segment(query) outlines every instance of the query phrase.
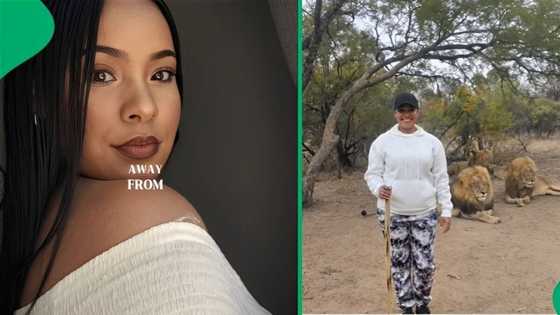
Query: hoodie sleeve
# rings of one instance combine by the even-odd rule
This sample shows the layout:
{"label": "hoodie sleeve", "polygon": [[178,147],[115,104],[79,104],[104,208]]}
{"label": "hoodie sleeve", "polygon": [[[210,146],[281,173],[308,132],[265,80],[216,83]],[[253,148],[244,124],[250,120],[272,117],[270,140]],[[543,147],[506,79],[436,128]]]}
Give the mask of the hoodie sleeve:
{"label": "hoodie sleeve", "polygon": [[384,154],[380,150],[381,147],[380,142],[380,138],[377,138],[372,144],[370,148],[368,159],[368,168],[365,174],[364,173],[364,178],[371,192],[378,198],[379,189],[383,184],[383,175],[385,167],[384,158]]}
{"label": "hoodie sleeve", "polygon": [[437,201],[440,205],[442,209],[441,217],[451,217],[451,214],[453,206],[451,200],[451,195],[449,183],[449,179],[447,171],[447,165],[445,153],[445,150],[441,142],[436,138],[434,138],[436,142],[435,148],[434,161],[432,172],[434,176],[434,182],[435,184]]}

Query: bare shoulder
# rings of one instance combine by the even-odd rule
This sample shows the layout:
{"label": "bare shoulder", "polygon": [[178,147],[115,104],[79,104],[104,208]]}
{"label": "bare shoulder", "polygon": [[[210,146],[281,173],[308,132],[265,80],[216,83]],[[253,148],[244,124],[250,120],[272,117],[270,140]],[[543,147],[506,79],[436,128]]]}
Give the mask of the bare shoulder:
{"label": "bare shoulder", "polygon": [[90,247],[86,249],[85,257],[92,257],[153,227],[180,219],[199,226],[205,229],[205,225],[194,207],[180,194],[170,187],[162,185],[161,189],[152,189],[146,190],[130,189],[127,180],[119,180],[103,181],[82,179],[78,182],[73,203],[64,238],[70,247],[78,247],[85,238],[89,240]]}
{"label": "bare shoulder", "polygon": [[[205,225],[194,207],[180,194],[168,186],[163,186],[162,189],[142,190],[128,189],[126,180],[104,181],[80,180],[77,185],[58,253],[54,261],[52,270],[48,277],[41,293],[46,291],[63,278],[93,258],[112,247],[133,237],[155,226],[182,218],[205,229]],[[37,257],[30,268],[20,303],[25,306],[31,301],[36,293],[52,252],[52,241]],[[52,225],[56,211],[60,203],[60,197],[55,195],[50,202],[47,217],[41,229],[39,240],[43,240]]]}
{"label": "bare shoulder", "polygon": [[[171,187],[163,185],[159,187],[150,189],[134,189],[127,180],[116,180],[112,181],[87,183],[78,188],[76,196],[77,202],[75,208],[89,208],[91,204],[97,204],[95,211],[99,214],[106,215],[112,219],[122,223],[127,222],[129,226],[146,229],[152,226],[182,218],[186,218],[190,222],[197,224],[204,228],[203,222],[196,210],[189,201]],[[85,210],[84,213],[88,212],[93,210]]]}

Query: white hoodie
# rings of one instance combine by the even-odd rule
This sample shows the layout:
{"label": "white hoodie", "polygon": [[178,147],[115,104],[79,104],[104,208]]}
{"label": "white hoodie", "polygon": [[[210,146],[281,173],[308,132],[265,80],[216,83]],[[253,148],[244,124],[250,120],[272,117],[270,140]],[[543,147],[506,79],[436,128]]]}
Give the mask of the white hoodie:
{"label": "white hoodie", "polygon": [[[396,125],[380,136],[372,143],[369,154],[369,163],[364,178],[373,194],[378,197],[379,188],[383,185],[392,186],[391,205],[391,213],[403,215],[422,215],[435,208],[438,202],[442,207],[442,217],[450,217],[452,208],[450,188],[444,147],[439,139],[417,126],[417,130],[409,135],[398,130],[398,125]],[[377,207],[384,209],[384,200],[378,198]]]}

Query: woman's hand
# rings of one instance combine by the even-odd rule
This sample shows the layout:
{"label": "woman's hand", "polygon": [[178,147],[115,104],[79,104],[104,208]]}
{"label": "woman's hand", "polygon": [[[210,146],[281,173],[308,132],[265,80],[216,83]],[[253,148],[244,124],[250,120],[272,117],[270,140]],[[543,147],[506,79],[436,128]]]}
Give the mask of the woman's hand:
{"label": "woman's hand", "polygon": [[449,217],[440,217],[438,221],[443,233],[445,233],[450,229],[451,223],[451,218]]}
{"label": "woman's hand", "polygon": [[379,192],[379,198],[387,200],[391,198],[392,187],[384,185],[380,187]]}

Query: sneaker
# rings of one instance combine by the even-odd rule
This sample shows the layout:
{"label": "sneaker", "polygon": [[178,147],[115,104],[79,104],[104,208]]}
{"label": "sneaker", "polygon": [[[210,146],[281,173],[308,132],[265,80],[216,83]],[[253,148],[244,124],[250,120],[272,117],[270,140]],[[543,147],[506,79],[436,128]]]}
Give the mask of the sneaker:
{"label": "sneaker", "polygon": [[414,312],[413,307],[401,307],[401,313],[404,314],[414,314]]}
{"label": "sneaker", "polygon": [[416,307],[416,314],[431,314],[430,310],[428,306],[429,305],[421,305]]}

